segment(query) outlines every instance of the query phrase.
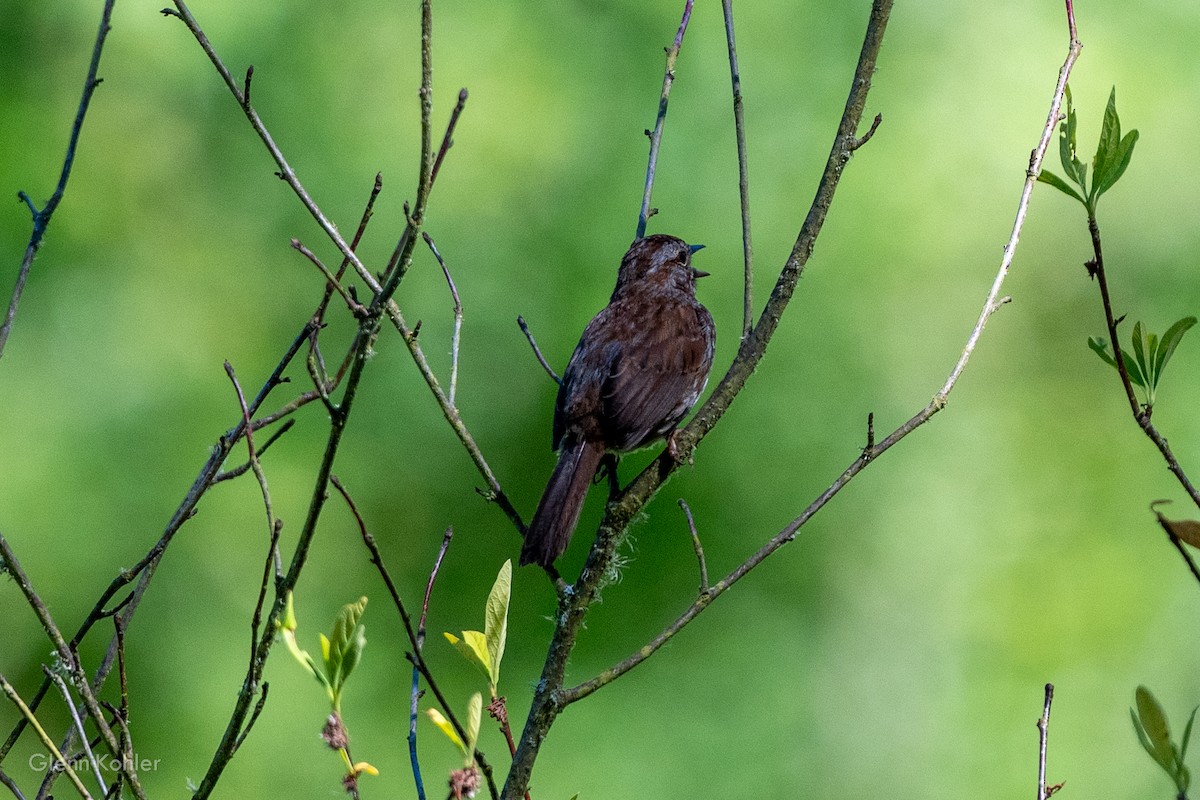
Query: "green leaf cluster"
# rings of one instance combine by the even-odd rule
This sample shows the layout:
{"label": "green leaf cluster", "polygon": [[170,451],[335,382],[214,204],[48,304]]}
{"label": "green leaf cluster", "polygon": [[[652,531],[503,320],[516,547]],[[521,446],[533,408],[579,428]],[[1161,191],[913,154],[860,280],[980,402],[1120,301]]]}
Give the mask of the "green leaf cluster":
{"label": "green leaf cluster", "polygon": [[1139,685],[1135,694],[1136,709],[1130,708],[1131,717],[1140,742],[1149,755],[1168,775],[1175,782],[1179,798],[1185,796],[1190,783],[1190,772],[1183,762],[1186,755],[1193,723],[1199,706],[1193,710],[1185,727],[1181,742],[1177,747],[1171,740],[1165,712],[1148,688]]}
{"label": "green leaf cluster", "polygon": [[492,696],[496,697],[500,674],[500,667],[506,643],[508,613],[511,590],[512,560],[508,560],[503,565],[489,594],[485,607],[485,623],[483,632],[471,630],[462,631],[461,638],[447,632],[443,635],[466,659],[477,666],[488,679]]}
{"label": "green leaf cluster", "polygon": [[1092,179],[1089,187],[1087,166],[1078,158],[1076,134],[1077,120],[1068,85],[1065,94],[1067,111],[1060,126],[1059,151],[1065,179],[1045,169],[1038,175],[1038,180],[1051,185],[1085,205],[1089,219],[1094,219],[1099,198],[1119,180],[1128,166],[1139,135],[1136,129],[1123,136],[1116,106],[1116,95],[1113,87],[1104,113],[1099,141],[1092,163]]}
{"label": "green leaf cluster", "polygon": [[[1161,336],[1147,332],[1140,321],[1134,324],[1131,340],[1132,354],[1121,347],[1120,356],[1131,382],[1143,390],[1144,405],[1151,408],[1155,401],[1155,391],[1165,367],[1185,333],[1196,324],[1198,318],[1190,316],[1177,321]],[[1089,337],[1089,346],[1105,362],[1116,368],[1118,363],[1108,349],[1109,341],[1103,337]]]}
{"label": "green leaf cluster", "polygon": [[286,645],[293,656],[325,689],[333,711],[340,715],[340,702],[346,682],[361,658],[366,642],[364,626],[360,622],[367,603],[366,596],[342,607],[335,620],[331,635],[320,634],[323,668],[319,667],[309,653],[298,646],[295,635],[298,625],[295,615],[293,597],[290,592],[287,598],[284,619],[277,625]]}

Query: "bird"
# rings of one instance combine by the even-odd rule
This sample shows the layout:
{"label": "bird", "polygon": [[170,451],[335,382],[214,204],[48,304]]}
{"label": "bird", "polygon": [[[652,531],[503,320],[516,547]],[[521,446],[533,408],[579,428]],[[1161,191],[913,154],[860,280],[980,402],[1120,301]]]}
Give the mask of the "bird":
{"label": "bird", "polygon": [[634,240],[622,259],[614,290],[606,307],[596,314],[585,328],[563,374],[556,399],[552,430],[552,447],[558,453],[556,465],[525,534],[520,559],[522,565],[534,563],[548,569],[567,548],[577,523],[589,487],[605,453],[620,454],[666,439],[668,454],[676,458],[674,432],[705,389],[713,359],[716,335],[712,316],[696,297],[696,280],[709,274],[692,267],[692,255],[704,245],[691,245],[676,236],[656,234]]}

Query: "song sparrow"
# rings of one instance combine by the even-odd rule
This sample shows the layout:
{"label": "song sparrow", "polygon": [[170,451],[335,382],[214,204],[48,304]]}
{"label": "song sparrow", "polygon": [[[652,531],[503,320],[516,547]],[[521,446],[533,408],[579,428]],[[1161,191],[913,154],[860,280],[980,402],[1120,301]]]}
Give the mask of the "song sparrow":
{"label": "song sparrow", "polygon": [[622,260],[610,303],[588,323],[563,375],[555,406],[552,441],[560,456],[525,536],[520,561],[549,567],[566,548],[577,523],[589,485],[605,452],[618,453],[633,450],[665,437],[674,457],[674,430],[704,389],[713,358],[716,331],[710,313],[695,298],[695,280],[708,274],[691,267],[691,255],[702,246],[691,246],[674,236],[654,235],[634,241]]}

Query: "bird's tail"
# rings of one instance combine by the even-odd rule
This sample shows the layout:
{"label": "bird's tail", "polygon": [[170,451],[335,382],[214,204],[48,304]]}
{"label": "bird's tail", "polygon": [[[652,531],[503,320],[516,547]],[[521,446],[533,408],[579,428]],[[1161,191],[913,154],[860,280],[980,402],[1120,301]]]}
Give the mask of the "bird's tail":
{"label": "bird's tail", "polygon": [[560,451],[558,461],[525,536],[520,559],[521,565],[536,563],[547,568],[565,551],[578,521],[589,486],[605,450],[600,444],[569,436]]}

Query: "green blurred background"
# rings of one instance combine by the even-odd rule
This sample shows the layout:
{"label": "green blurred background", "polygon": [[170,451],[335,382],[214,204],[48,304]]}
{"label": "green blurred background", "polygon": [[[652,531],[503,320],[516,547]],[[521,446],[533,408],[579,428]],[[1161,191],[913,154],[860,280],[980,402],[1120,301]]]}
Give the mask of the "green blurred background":
{"label": "green blurred background", "polygon": [[[1159,496],[1180,500],[1169,515],[1188,516],[1184,496],[1130,418],[1114,376],[1084,344],[1103,327],[1081,208],[1042,185],[1035,194],[1007,294],[946,411],[870,468],[784,548],[645,665],[561,716],[536,764],[535,798],[860,796],[957,797],[967,790],[1012,797],[1033,791],[1043,683],[1056,683],[1049,774],[1075,796],[1167,797],[1172,787],[1137,745],[1126,711],[1140,682],[1153,687],[1178,727],[1200,697],[1195,629],[1200,593],[1146,509]],[[0,525],[62,626],[73,630],[110,579],[153,544],[218,437],[239,415],[221,360],[257,388],[313,308],[323,281],[287,244],[295,235],[333,263],[334,252],[291,194],[190,34],[151,2],[120,0],[71,185],[39,256],[0,368]],[[768,356],[720,426],[658,497],[627,547],[628,566],[591,614],[568,677],[582,681],[639,647],[689,603],[697,569],[677,498],[693,507],[714,576],[724,574],[801,511],[859,452],[869,411],[887,432],[921,408],[947,377],[993,278],[1068,40],[1061,2],[898,4],[867,109],[885,122],[848,169],[822,237]],[[605,301],[634,226],[666,45],[678,24],[682,2],[444,2],[435,4],[435,120],[439,134],[460,86],[472,94],[435,192],[427,226],[451,266],[465,305],[458,404],[509,495],[528,517],[553,463],[548,440],[554,390],[514,322],[524,314],[550,361],[561,369],[584,323]],[[236,75],[255,64],[253,100],[310,191],[345,231],[352,231],[377,170],[386,184],[361,255],[376,268],[387,258],[416,178],[417,3],[195,0],[193,10]],[[1200,308],[1197,154],[1200,150],[1200,13],[1191,2],[1094,2],[1079,7],[1084,52],[1073,81],[1083,151],[1091,153],[1109,88],[1116,84],[1123,124],[1142,133],[1131,168],[1100,206],[1116,310],[1159,330]],[[450,432],[396,335],[382,335],[335,468],[361,506],[411,604],[416,604],[446,525],[457,532],[432,599],[428,658],[460,704],[482,681],[439,635],[478,626],[494,572],[519,550],[513,527],[473,491],[483,483]],[[142,777],[154,796],[179,796],[203,774],[241,683],[267,534],[257,487],[249,477],[214,488],[172,546],[128,636],[132,724],[138,753],[161,763]],[[806,212],[849,86],[869,3],[739,3],[738,30],[749,139],[759,308]],[[650,228],[704,243],[702,298],[718,320],[718,371],[733,356],[740,319],[740,230],[728,72],[719,3],[697,3],[672,95]],[[0,0],[0,194],[0,261],[6,298],[30,230],[19,188],[43,202],[55,182],[100,12],[100,2]],[[368,651],[344,702],[355,755],[380,767],[363,796],[414,796],[405,745],[409,674],[400,627],[341,502],[329,505],[297,597],[301,640],[311,650],[341,604],[367,594]],[[316,737],[327,710],[320,689],[279,648],[267,668],[271,701],[221,784],[219,796],[337,797],[340,764]],[[541,572],[517,570],[502,688],[520,721],[548,639],[554,594]],[[287,545],[300,529],[327,427],[323,409],[311,406],[264,462]],[[1199,468],[1200,340],[1183,341],[1154,414],[1186,468]],[[422,250],[397,296],[443,380],[449,367],[450,298],[434,260]],[[0,583],[0,669],[29,695],[50,648],[12,583]],[[425,722],[420,746],[433,798],[457,753]],[[575,574],[600,505],[597,491],[563,570]],[[3,767],[28,786],[29,736]],[[351,328],[340,310],[324,341],[331,360]],[[488,728],[481,745],[500,768],[508,762],[500,735]],[[627,458],[626,477],[652,453]]]}

